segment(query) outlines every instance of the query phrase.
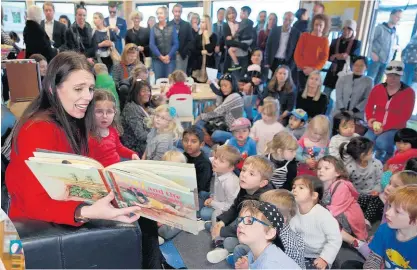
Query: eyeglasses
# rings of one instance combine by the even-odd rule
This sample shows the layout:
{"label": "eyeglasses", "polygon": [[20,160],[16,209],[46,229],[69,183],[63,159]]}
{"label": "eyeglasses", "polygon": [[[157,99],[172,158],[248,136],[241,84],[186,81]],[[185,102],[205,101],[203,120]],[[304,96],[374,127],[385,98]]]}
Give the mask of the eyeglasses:
{"label": "eyeglasses", "polygon": [[252,216],[246,216],[242,217],[238,217],[237,220],[237,225],[243,222],[244,225],[253,225],[254,222],[257,222],[263,225],[268,227],[272,227],[272,226]]}
{"label": "eyeglasses", "polygon": [[403,67],[399,66],[389,66],[385,69],[389,71],[390,71],[394,69],[397,71],[403,71]]}
{"label": "eyeglasses", "polygon": [[172,119],[168,119],[157,114],[154,116],[155,120],[158,119],[166,121],[170,121]]}
{"label": "eyeglasses", "polygon": [[96,116],[101,117],[105,116],[103,115],[111,116],[115,114],[115,111],[113,110],[95,110],[94,112]]}

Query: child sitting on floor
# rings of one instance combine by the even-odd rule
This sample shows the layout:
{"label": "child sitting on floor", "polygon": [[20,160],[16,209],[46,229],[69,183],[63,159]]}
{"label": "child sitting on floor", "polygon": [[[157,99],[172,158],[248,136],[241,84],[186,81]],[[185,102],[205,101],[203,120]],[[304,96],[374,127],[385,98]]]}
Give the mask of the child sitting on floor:
{"label": "child sitting on floor", "polygon": [[416,254],[417,240],[417,185],[411,185],[400,188],[388,197],[389,208],[386,214],[387,223],[380,225],[374,237],[369,245],[371,252],[364,265],[364,269],[417,269],[417,258]]}
{"label": "child sitting on floor", "polygon": [[359,136],[359,135],[355,133],[355,120],[352,114],[346,111],[345,112],[341,112],[335,115],[333,119],[333,124],[332,137],[330,141],[329,148],[329,154],[337,158],[340,158],[339,151],[341,144],[349,142],[351,138]]}
{"label": "child sitting on floor", "polygon": [[175,70],[174,72],[169,75],[169,81],[171,86],[167,93],[166,94],[167,99],[169,99],[172,95],[181,94],[187,94],[191,95],[192,93],[190,87],[184,83],[187,81],[187,76],[183,71],[179,70]]}
{"label": "child sitting on floor", "polygon": [[308,117],[307,113],[302,109],[296,109],[289,113],[289,116],[290,114],[289,121],[287,127],[288,131],[292,133],[297,140],[299,140],[304,134],[306,130],[307,125]]}
{"label": "child sitting on floor", "polygon": [[275,206],[269,203],[250,200],[244,202],[242,209],[237,220],[238,224],[237,233],[239,242],[247,245],[250,249],[248,256],[238,259],[235,265],[237,269],[301,269],[294,260],[289,257],[284,251],[284,247],[281,241],[280,236],[285,223],[283,216]]}
{"label": "child sitting on floor", "polygon": [[242,202],[249,200],[259,200],[259,195],[273,188],[269,184],[269,180],[272,174],[273,166],[266,158],[259,156],[251,156],[246,159],[239,178],[240,191],[237,196],[232,206],[228,210],[217,217],[217,221],[213,226],[211,230],[212,239],[216,248],[207,254],[207,260],[212,263],[217,263],[225,259],[229,253],[233,251],[237,244],[237,236],[236,232],[237,228],[236,220],[242,207]]}

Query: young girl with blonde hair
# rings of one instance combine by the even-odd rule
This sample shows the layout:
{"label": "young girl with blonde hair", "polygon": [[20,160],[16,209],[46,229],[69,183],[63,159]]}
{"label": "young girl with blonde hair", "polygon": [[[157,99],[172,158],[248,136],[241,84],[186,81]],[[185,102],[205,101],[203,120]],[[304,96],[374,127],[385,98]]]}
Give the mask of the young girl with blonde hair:
{"label": "young girl with blonde hair", "polygon": [[142,159],[145,160],[161,160],[164,154],[168,151],[174,149],[174,142],[177,141],[182,137],[183,129],[177,115],[175,108],[171,107],[167,105],[161,105],[155,109],[154,114],[149,118],[148,126],[151,130],[147,137],[147,145],[145,153]]}
{"label": "young girl with blonde hair", "polygon": [[273,139],[267,144],[266,155],[269,160],[275,165],[275,168],[272,176],[270,180],[275,188],[283,188],[288,190],[292,189],[293,180],[297,174],[297,164],[295,160],[296,153],[299,146],[296,139],[292,134],[287,131],[283,130],[274,135]]}
{"label": "young girl with blonde hair", "polygon": [[298,175],[305,174],[316,175],[317,161],[322,157],[328,154],[329,149],[330,133],[330,123],[327,117],[323,115],[317,115],[308,123],[307,129],[305,133],[298,142],[299,143],[299,147],[296,158],[300,163],[298,169]]}

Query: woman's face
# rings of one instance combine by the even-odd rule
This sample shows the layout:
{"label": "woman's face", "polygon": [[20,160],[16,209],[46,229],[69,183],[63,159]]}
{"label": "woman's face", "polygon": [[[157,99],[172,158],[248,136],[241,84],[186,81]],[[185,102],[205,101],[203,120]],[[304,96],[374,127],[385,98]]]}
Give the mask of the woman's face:
{"label": "woman's face", "polygon": [[322,34],[325,26],[325,22],[322,20],[320,20],[316,19],[314,23],[314,32],[318,34]]}
{"label": "woman's face", "polygon": [[140,20],[139,16],[137,16],[132,19],[134,27],[137,28],[141,25],[140,24],[141,20]]}
{"label": "woman's face", "polygon": [[148,19],[148,24],[151,28],[152,27],[155,25],[156,21],[154,17],[152,17]]}
{"label": "woman's face", "polygon": [[386,82],[388,86],[397,87],[401,82],[401,76],[396,74],[387,74],[386,77]]}
{"label": "woman's face", "polygon": [[160,8],[157,11],[157,17],[159,22],[161,23],[166,21],[166,15],[164,9]]}
{"label": "woman's face", "polygon": [[60,17],[59,22],[65,25],[66,26],[68,26],[68,23],[66,19],[65,18],[61,18]]}
{"label": "woman's face", "polygon": [[85,70],[77,70],[69,74],[67,78],[57,89],[57,93],[60,101],[65,111],[71,116],[78,119],[82,119],[84,117],[88,107],[93,97],[95,82],[93,74]]}
{"label": "woman's face", "polygon": [[289,74],[288,75],[288,70],[285,68],[281,68],[277,71],[276,76],[276,78],[279,84],[280,83],[285,83],[288,78]]}
{"label": "woman's face", "polygon": [[352,36],[354,32],[353,30],[352,30],[348,27],[344,27],[343,30],[343,38],[347,39],[352,37]]}
{"label": "woman's face", "polygon": [[227,16],[228,21],[234,22],[236,19],[236,14],[233,12],[229,12]]}
{"label": "woman's face", "polygon": [[103,21],[100,17],[99,15],[94,15],[93,20],[96,27],[98,28],[103,26]]}
{"label": "woman's face", "polygon": [[226,80],[221,80],[220,84],[221,92],[226,96],[230,94],[231,92],[232,94],[232,83],[230,81]]}
{"label": "woman's face", "polygon": [[201,31],[208,30],[207,27],[207,22],[205,18],[204,17],[201,21],[200,25],[200,29]]}
{"label": "woman's face", "polygon": [[127,63],[128,65],[132,64],[137,60],[138,56],[138,52],[132,48],[131,51],[130,49],[127,55]]}
{"label": "woman's face", "polygon": [[140,104],[144,104],[148,102],[149,102],[151,95],[151,91],[148,87],[144,87],[139,91],[137,99],[138,100]]}
{"label": "woman's face", "polygon": [[272,15],[269,15],[268,20],[268,28],[270,28],[270,29],[275,25],[277,24],[276,19],[276,17]]}
{"label": "woman's face", "polygon": [[47,62],[45,60],[41,60],[39,63],[40,74],[41,76],[45,76],[46,75],[47,67]]}
{"label": "woman's face", "polygon": [[81,8],[79,8],[76,13],[76,23],[81,27],[83,27],[85,23],[86,17],[86,10],[85,10]]}
{"label": "woman's face", "polygon": [[356,75],[364,75],[366,70],[366,66],[364,60],[357,60],[353,65],[353,73]]}
{"label": "woman's face", "polygon": [[308,81],[307,83],[309,88],[316,89],[320,86],[321,81],[320,76],[319,74],[314,74],[310,76],[309,75]]}
{"label": "woman's face", "polygon": [[255,50],[257,51],[254,51],[251,57],[251,62],[254,64],[261,65],[262,59],[262,52],[259,50]]}

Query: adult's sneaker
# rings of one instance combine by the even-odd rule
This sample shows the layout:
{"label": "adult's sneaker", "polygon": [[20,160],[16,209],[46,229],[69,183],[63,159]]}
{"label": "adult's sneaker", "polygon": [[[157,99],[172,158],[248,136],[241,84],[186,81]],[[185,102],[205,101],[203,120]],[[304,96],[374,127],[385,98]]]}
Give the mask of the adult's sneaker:
{"label": "adult's sneaker", "polygon": [[207,253],[207,260],[211,263],[216,264],[226,259],[229,254],[228,250],[227,250],[223,248],[217,248]]}

